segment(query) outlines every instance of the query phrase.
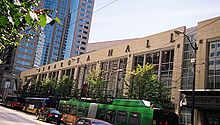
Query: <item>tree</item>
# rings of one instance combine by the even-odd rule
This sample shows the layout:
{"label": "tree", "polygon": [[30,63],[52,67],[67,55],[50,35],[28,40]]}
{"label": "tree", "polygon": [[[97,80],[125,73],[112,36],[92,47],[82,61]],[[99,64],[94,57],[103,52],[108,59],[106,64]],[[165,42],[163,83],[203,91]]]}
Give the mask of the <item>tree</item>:
{"label": "tree", "polygon": [[87,84],[88,82],[89,88],[88,93],[90,97],[95,99],[97,98],[102,99],[107,95],[105,95],[106,93],[105,92],[107,83],[108,82],[104,80],[101,76],[101,70],[97,69],[99,70],[91,70],[87,76],[86,79]]}
{"label": "tree", "polygon": [[154,74],[154,66],[150,64],[148,64],[142,67],[139,64],[138,66],[132,73],[132,77],[126,81],[130,82],[128,83],[130,84],[126,83],[127,89],[128,87],[128,92],[126,93],[128,97],[128,98],[135,99],[145,99],[156,103],[163,104],[169,100],[170,100],[170,89],[165,86],[165,85],[161,83],[157,80],[157,76],[158,75]]}
{"label": "tree", "polygon": [[36,82],[36,80],[30,79],[28,80],[27,81],[23,87],[21,91],[22,96],[33,96],[40,95],[41,89],[40,91],[41,87],[41,82]]}
{"label": "tree", "polygon": [[53,24],[56,22],[60,23],[60,20],[57,18],[52,19],[49,15],[52,11],[48,9],[37,9],[39,5],[40,1],[41,0],[0,0],[0,53],[2,53],[7,46],[15,46],[15,47],[19,45],[19,41],[23,39],[24,38],[30,38],[33,32],[29,32],[29,30],[33,30],[35,31],[39,29],[39,27],[45,27],[47,23]]}
{"label": "tree", "polygon": [[72,92],[74,88],[73,88],[76,84],[76,82],[70,78],[66,76],[63,76],[58,82],[56,87],[57,95],[58,96],[64,98],[70,97],[72,94]]}
{"label": "tree", "polygon": [[42,82],[41,95],[44,96],[55,96],[56,92],[57,92],[56,89],[57,84],[56,80],[52,79],[44,79]]}

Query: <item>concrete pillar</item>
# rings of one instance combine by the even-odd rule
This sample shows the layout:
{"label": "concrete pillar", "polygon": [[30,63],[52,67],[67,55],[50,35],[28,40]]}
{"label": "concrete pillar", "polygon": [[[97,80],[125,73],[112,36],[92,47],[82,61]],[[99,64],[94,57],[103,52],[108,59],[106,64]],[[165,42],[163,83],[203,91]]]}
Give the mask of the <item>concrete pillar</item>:
{"label": "concrete pillar", "polygon": [[[39,76],[39,75],[38,73],[36,80],[37,83],[40,79]],[[26,81],[26,80],[25,79],[25,81]]]}
{"label": "concrete pillar", "polygon": [[49,73],[46,73],[46,79],[49,79]]}
{"label": "concrete pillar", "polygon": [[198,112],[197,117],[197,124],[200,125],[204,125],[203,120],[204,120],[203,117],[203,112],[201,110],[197,110],[197,114]]}
{"label": "concrete pillar", "polygon": [[63,70],[59,70],[58,77],[57,81],[58,80],[60,80],[61,79],[62,71]]}
{"label": "concrete pillar", "polygon": [[[79,66],[78,66],[76,67],[75,68],[74,75],[73,79],[76,80],[77,83],[78,81],[79,75]],[[81,88],[81,83],[80,86],[78,82],[78,90],[79,89]]]}
{"label": "concrete pillar", "polygon": [[[133,62],[134,56],[133,54],[129,54],[127,57],[128,59],[127,58],[127,63],[126,70],[125,79],[128,84],[130,84],[128,80],[127,82],[127,79],[130,79],[132,74],[133,66],[134,60]],[[123,95],[126,96],[126,94],[124,94],[128,92],[128,88],[126,86],[125,89],[123,91]]]}

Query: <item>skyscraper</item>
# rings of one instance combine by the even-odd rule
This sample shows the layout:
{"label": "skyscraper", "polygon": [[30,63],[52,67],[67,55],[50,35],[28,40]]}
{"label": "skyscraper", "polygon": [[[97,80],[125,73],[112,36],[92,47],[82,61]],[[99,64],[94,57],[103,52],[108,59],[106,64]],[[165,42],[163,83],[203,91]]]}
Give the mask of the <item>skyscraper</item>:
{"label": "skyscraper", "polygon": [[47,8],[53,10],[50,16],[54,18],[55,17],[59,17],[61,24],[56,23],[53,25],[46,25],[46,27],[40,29],[39,32],[29,31],[34,33],[34,38],[30,38],[29,40],[24,40],[20,42],[20,46],[17,49],[15,56],[13,67],[13,71],[18,74],[22,71],[35,67],[51,63],[68,58],[72,56],[78,55],[86,52],[86,49],[88,41],[90,28],[92,17],[94,2],[94,0],[42,0],[40,4],[40,8]]}

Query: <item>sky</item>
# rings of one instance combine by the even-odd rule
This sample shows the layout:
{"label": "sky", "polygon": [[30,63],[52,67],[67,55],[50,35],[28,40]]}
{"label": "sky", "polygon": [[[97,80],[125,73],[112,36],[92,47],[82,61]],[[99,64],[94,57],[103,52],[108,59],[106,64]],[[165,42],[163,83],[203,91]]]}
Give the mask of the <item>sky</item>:
{"label": "sky", "polygon": [[[168,30],[176,28],[181,26],[185,26],[188,28],[196,26],[199,21],[201,21],[219,16],[220,16],[220,0],[119,0],[95,13],[93,15],[90,33],[89,43],[109,41],[114,40],[118,40],[136,38],[147,36]],[[115,0],[95,0],[94,11],[95,11],[110,3]]]}

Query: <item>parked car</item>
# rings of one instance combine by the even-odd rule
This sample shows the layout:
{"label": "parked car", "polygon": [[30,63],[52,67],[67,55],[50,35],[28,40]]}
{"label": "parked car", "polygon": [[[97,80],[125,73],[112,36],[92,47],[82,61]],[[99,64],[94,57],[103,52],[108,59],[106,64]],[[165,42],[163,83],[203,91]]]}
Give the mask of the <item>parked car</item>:
{"label": "parked car", "polygon": [[37,114],[37,119],[40,120],[38,119],[43,119],[43,121],[48,122],[60,122],[61,120],[61,113],[57,110],[54,108],[46,108],[45,110],[38,113]]}
{"label": "parked car", "polygon": [[113,125],[109,123],[101,120],[90,118],[80,118],[78,119],[77,119],[75,123],[72,125]]}

